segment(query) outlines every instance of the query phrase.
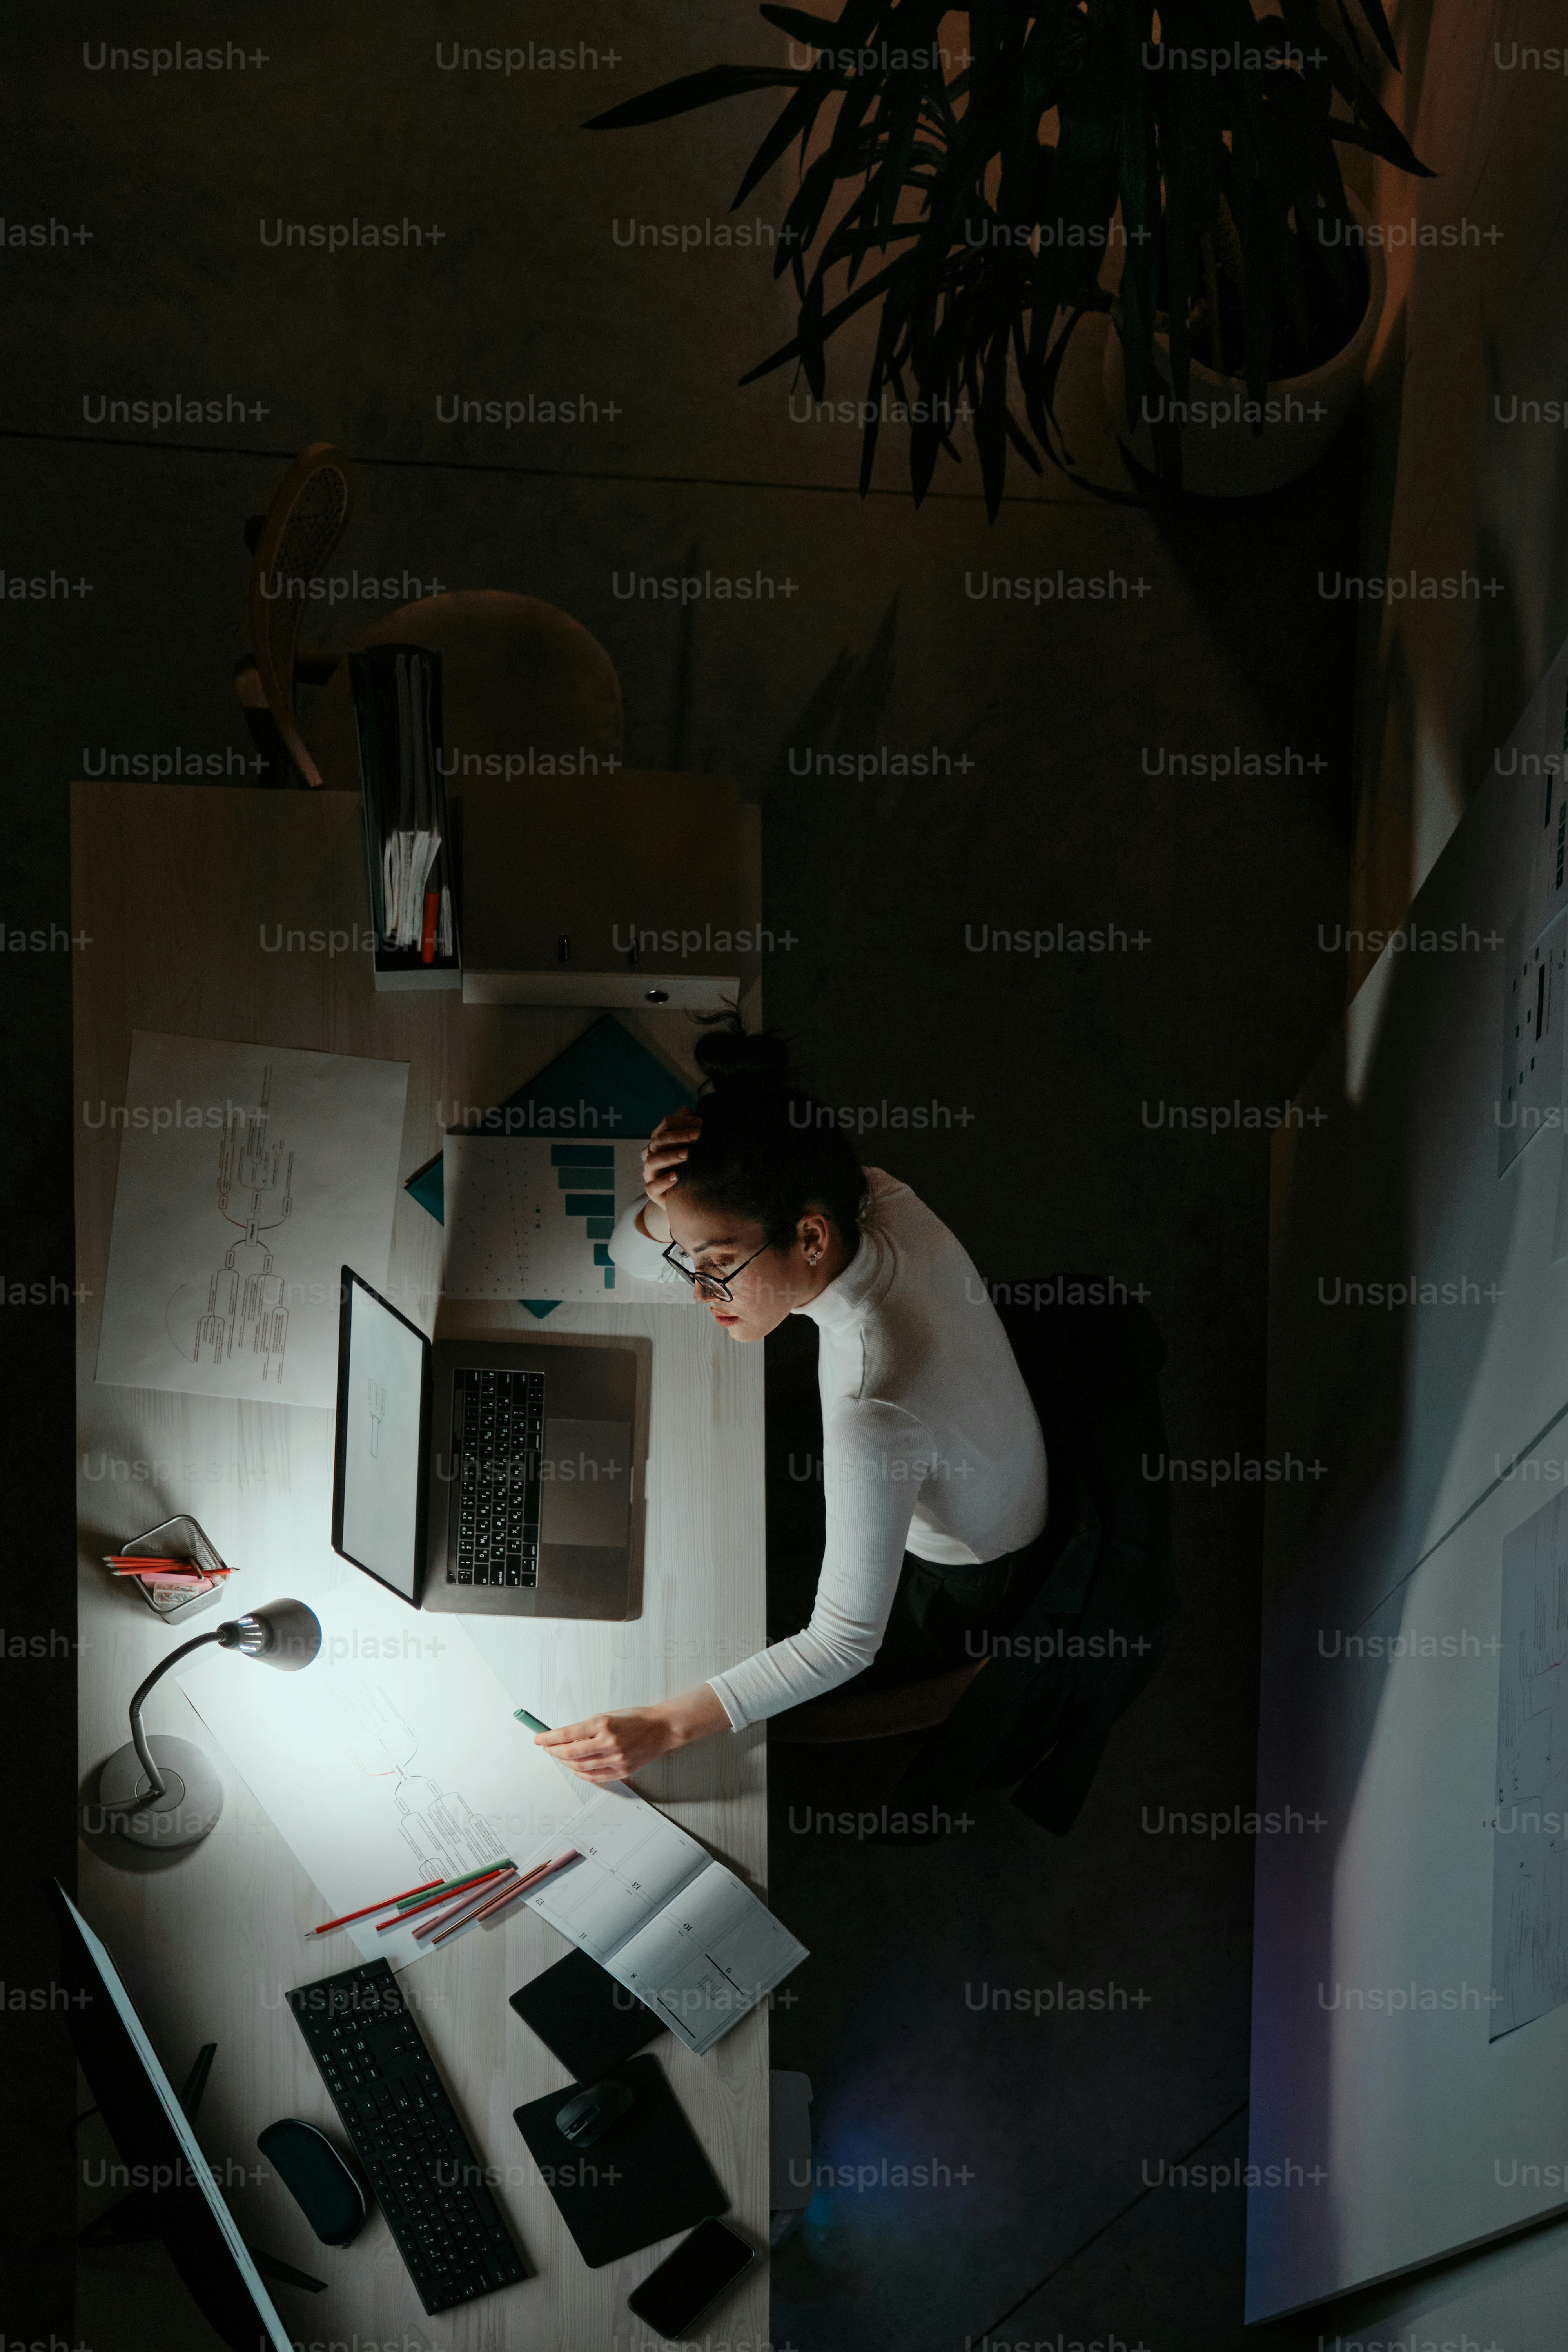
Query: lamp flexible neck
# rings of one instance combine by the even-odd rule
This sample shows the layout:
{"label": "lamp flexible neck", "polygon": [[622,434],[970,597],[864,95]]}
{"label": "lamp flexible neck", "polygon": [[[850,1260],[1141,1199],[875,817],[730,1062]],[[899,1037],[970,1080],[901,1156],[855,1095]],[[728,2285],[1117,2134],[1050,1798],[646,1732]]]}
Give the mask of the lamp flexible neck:
{"label": "lamp flexible neck", "polygon": [[199,1648],[216,1643],[232,1643],[232,1631],[227,1623],[194,1637],[162,1659],[139,1686],[130,1703],[130,1727],[138,1759],[150,1784],[146,1798],[138,1802],[157,1801],[167,1794],[167,1785],[153,1759],[142,1727],[142,1709],[153,1686],[174,1664]]}

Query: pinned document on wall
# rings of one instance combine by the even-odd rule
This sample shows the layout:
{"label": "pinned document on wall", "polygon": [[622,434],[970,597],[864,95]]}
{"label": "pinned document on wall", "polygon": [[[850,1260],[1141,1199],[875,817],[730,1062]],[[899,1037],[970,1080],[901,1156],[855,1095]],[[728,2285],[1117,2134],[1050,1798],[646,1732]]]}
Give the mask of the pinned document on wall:
{"label": "pinned document on wall", "polygon": [[1568,1495],[1559,1494],[1506,1538],[1503,1551],[1493,1867],[1492,1998],[1489,2039],[1493,2041],[1568,2000]]}
{"label": "pinned document on wall", "polygon": [[640,1142],[570,1142],[457,1133],[447,1137],[443,1158],[446,1255],[442,1289],[447,1297],[510,1300],[533,1298],[600,1304],[687,1303],[687,1286],[635,1280],[613,1264],[608,1247],[618,1218],[644,1198]]}
{"label": "pinned document on wall", "polygon": [[1528,940],[1526,917],[1517,915],[1507,932],[1503,992],[1501,1058],[1496,1116],[1499,1131],[1499,1174],[1503,1174],[1519,1154],[1543,1130],[1563,1130],[1564,1089],[1563,1033],[1568,992],[1568,913],[1563,913],[1540,936]]}

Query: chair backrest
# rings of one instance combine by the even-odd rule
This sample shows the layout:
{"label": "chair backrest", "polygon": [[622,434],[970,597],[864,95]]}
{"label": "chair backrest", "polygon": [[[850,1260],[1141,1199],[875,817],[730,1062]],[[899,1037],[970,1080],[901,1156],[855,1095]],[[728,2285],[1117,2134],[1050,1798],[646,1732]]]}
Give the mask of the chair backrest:
{"label": "chair backrest", "polygon": [[[1084,1804],[1112,1724],[1142,1689],[1169,1644],[1180,1606],[1170,1571],[1169,1483],[1146,1475],[1145,1456],[1164,1444],[1156,1379],[1165,1353],[1154,1319],[1121,1286],[1098,1278],[1060,1276],[993,1286],[994,1298],[1040,1419],[1052,1475],[1051,1512],[1079,1510],[1082,1524],[1058,1520],[1068,1548],[1009,1635],[1007,1650],[992,1656],[897,1783],[889,1801],[911,1814],[958,1802],[976,1785],[1010,1786],[1019,1810],[1056,1834],[1066,1834]],[[1058,1638],[1070,1626],[1089,1637],[1080,1654]]]}
{"label": "chair backrest", "polygon": [[1106,1276],[1058,1275],[990,1286],[995,1305],[1041,1422],[1048,1458],[1071,1456],[1102,1512],[1113,1503],[1121,1534],[1157,1550],[1168,1541],[1169,1486],[1142,1476],[1141,1458],[1147,1433],[1118,1410],[1122,1400],[1148,1399],[1165,1360],[1163,1341],[1152,1317],[1121,1284]]}
{"label": "chair backrest", "polygon": [[770,2074],[770,2209],[773,2213],[803,2211],[812,2200],[812,2089],[809,2076],[803,2072],[773,2069]]}

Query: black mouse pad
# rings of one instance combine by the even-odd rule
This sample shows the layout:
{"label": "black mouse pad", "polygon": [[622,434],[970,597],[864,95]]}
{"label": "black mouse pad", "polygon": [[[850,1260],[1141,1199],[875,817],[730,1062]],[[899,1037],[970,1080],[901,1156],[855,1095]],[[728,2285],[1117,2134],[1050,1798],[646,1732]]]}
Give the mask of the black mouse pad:
{"label": "black mouse pad", "polygon": [[635,2105],[591,2149],[582,2149],[563,2139],[553,2119],[575,2091],[566,2086],[514,2111],[514,2119],[586,2263],[595,2269],[727,2210],[731,2201],[717,2180],[656,2059],[647,2055],[629,2059],[608,2072],[632,2088]]}
{"label": "black mouse pad", "polygon": [[510,2004],[579,2084],[594,2083],[666,2030],[659,2019],[585,1952],[575,1948],[509,1998]]}

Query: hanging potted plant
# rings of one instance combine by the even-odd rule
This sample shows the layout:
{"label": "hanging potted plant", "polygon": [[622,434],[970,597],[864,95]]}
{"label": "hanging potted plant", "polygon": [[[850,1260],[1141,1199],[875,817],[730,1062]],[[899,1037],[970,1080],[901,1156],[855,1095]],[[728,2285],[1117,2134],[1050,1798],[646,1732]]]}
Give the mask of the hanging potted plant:
{"label": "hanging potted plant", "polygon": [[[760,13],[789,43],[777,66],[715,65],[595,117],[594,130],[645,125],[765,87],[790,93],[742,178],[735,205],[794,150],[799,173],[775,247],[774,275],[792,272],[798,306],[795,334],[742,381],[796,363],[816,400],[825,397],[827,342],[862,311],[879,305],[865,409],[860,488],[869,486],[886,395],[909,416],[911,487],[918,504],[961,416],[972,425],[989,513],[1001,501],[1009,451],[1039,473],[1042,457],[1072,470],[1053,403],[1064,356],[1085,315],[1110,313],[1106,374],[1119,427],[1163,488],[1214,488],[1244,443],[1279,452],[1236,488],[1268,487],[1309,465],[1342,420],[1376,321],[1382,264],[1341,181],[1336,146],[1353,143],[1415,174],[1426,172],[1376,99],[1342,5],[1343,38],[1322,28],[1312,0],[1279,0],[1279,13],[1256,19],[1247,0],[992,0],[955,17],[936,0],[847,0],[834,20],[770,3]],[[1192,404],[1221,396],[1248,402],[1222,437]],[[1399,64],[1380,0],[1357,1],[1385,59]],[[1294,403],[1328,410],[1293,436]],[[1121,262],[1119,284],[1101,283],[1111,253]]]}
{"label": "hanging potted plant", "polygon": [[[1333,224],[1348,267],[1334,273],[1310,244],[1298,239],[1304,295],[1300,315],[1275,319],[1263,385],[1249,377],[1246,312],[1247,265],[1232,214],[1223,195],[1214,227],[1203,246],[1205,293],[1188,314],[1188,383],[1184,394],[1174,388],[1168,302],[1155,313],[1150,376],[1140,399],[1131,398],[1130,371],[1116,303],[1103,349],[1101,378],[1108,412],[1125,446],[1142,468],[1198,496],[1238,498],[1276,489],[1305,472],[1324,454],[1352,413],[1387,292],[1382,247],[1366,240],[1366,213],[1352,195],[1348,198],[1350,219]],[[1321,214],[1319,232],[1325,242],[1333,232]]]}

